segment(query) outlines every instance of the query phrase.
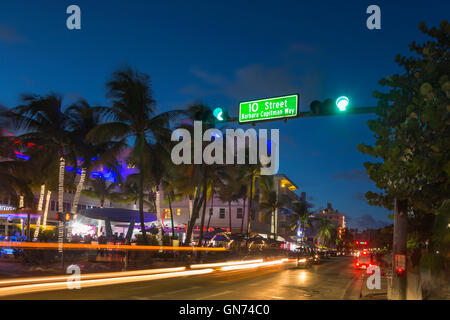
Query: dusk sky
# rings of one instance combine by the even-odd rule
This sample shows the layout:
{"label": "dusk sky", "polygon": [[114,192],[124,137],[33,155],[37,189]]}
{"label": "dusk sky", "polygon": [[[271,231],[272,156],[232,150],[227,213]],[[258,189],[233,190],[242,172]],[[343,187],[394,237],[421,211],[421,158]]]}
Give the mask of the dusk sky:
{"label": "dusk sky", "polygon": [[[415,1],[138,1],[1,1],[0,8],[0,104],[10,107],[17,106],[20,93],[46,94],[53,91],[65,95],[67,104],[83,96],[93,105],[106,105],[105,84],[113,71],[126,64],[150,75],[159,111],[184,108],[194,101],[201,101],[212,107],[221,106],[227,108],[232,115],[237,116],[239,101],[299,93],[302,111],[307,111],[311,101],[347,95],[354,106],[376,106],[372,91],[382,90],[377,81],[400,70],[393,60],[397,54],[410,55],[408,43],[427,40],[417,28],[422,20],[432,27],[449,18],[450,2],[441,0]],[[366,175],[363,162],[373,159],[360,154],[355,148],[360,142],[373,143],[374,139],[365,122],[375,115],[350,115],[296,119],[261,123],[254,128],[280,128],[280,171],[295,182],[317,209],[331,202],[333,207],[349,216],[349,227],[379,227],[391,222],[385,209],[369,206],[364,197],[365,191],[376,191],[375,185]],[[66,25],[66,7],[76,3],[81,9],[81,30],[67,30]],[[366,26],[366,8],[373,3],[381,7],[381,30],[368,30]]]}

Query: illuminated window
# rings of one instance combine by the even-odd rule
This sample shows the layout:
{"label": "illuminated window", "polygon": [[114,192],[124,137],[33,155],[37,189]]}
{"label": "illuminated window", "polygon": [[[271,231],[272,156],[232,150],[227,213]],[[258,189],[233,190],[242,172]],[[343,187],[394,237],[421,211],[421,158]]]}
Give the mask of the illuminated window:
{"label": "illuminated window", "polygon": [[241,208],[237,208],[237,217],[238,219],[242,219],[243,217],[243,209]]}
{"label": "illuminated window", "polygon": [[170,209],[166,209],[164,210],[165,214],[165,217],[169,219],[171,219],[171,214]]}
{"label": "illuminated window", "polygon": [[177,210],[177,215],[179,216],[181,214],[181,210],[179,207]]}

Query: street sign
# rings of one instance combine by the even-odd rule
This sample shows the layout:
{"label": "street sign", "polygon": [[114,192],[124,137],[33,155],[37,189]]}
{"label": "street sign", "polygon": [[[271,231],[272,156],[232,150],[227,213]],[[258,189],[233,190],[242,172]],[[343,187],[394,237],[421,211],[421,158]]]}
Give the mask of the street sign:
{"label": "street sign", "polygon": [[299,113],[298,111],[299,97],[297,93],[292,95],[284,96],[264,99],[242,102],[239,104],[239,123],[248,123],[260,121],[275,120],[286,118],[297,117]]}

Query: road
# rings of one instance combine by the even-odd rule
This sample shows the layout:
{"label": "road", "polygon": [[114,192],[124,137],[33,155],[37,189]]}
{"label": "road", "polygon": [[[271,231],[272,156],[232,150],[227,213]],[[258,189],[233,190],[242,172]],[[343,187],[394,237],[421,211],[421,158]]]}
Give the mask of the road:
{"label": "road", "polygon": [[351,257],[334,257],[322,260],[321,265],[316,265],[303,269],[293,268],[291,262],[280,265],[260,267],[255,269],[223,271],[216,271],[200,275],[192,275],[174,278],[90,287],[83,288],[83,281],[80,289],[69,289],[13,295],[9,295],[0,299],[87,299],[92,300],[101,299],[176,300],[188,299],[193,300],[241,300],[252,299],[271,300],[275,299],[286,300],[359,299],[362,281],[361,272],[353,269]]}

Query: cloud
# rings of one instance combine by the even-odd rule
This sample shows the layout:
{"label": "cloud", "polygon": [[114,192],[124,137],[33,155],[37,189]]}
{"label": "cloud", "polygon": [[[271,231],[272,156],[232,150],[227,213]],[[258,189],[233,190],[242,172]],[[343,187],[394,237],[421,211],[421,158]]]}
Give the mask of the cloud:
{"label": "cloud", "polygon": [[227,83],[226,79],[218,75],[215,75],[211,73],[204,71],[197,67],[192,67],[190,70],[194,75],[201,79],[210,84],[217,85],[223,85]]}
{"label": "cloud", "polygon": [[0,25],[0,42],[9,43],[22,43],[26,41],[26,38],[13,29],[9,27],[4,25]]}
{"label": "cloud", "polygon": [[[364,215],[358,217],[354,217],[351,222],[352,228],[358,228],[359,230],[370,229],[377,229],[385,227],[391,224],[391,223],[380,220],[375,220],[372,216],[368,214],[364,214]],[[347,217],[346,218],[348,221]]]}
{"label": "cloud", "polygon": [[229,77],[226,77],[203,70],[198,67],[192,67],[190,71],[201,83],[191,84],[180,89],[180,93],[201,97],[220,94],[228,97],[236,101],[274,96],[293,93],[300,93],[300,105],[316,96],[318,96],[323,84],[323,76],[317,72],[303,73],[293,72],[291,67],[283,66],[279,66],[271,67],[260,64],[251,64],[235,70]]}
{"label": "cloud", "polygon": [[334,179],[341,180],[346,180],[353,181],[357,180],[364,181],[371,181],[364,170],[359,168],[354,168],[347,171],[339,172],[338,172],[332,175],[333,180]]}

